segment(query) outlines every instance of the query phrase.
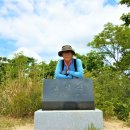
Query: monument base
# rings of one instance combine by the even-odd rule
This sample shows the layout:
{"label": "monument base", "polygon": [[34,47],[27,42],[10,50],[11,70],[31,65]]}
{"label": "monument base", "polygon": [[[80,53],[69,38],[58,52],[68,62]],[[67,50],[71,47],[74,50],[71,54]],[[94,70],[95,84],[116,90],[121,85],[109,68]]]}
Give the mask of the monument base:
{"label": "monument base", "polygon": [[35,112],[34,119],[34,130],[103,130],[103,114],[101,110],[95,109],[97,110],[61,110],[45,111],[39,110]]}

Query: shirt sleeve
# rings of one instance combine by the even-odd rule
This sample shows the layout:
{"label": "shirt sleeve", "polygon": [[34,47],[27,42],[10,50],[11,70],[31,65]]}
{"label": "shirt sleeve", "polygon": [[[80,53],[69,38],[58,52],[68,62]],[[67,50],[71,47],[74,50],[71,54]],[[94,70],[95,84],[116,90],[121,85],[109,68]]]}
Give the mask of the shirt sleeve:
{"label": "shirt sleeve", "polygon": [[62,61],[60,60],[59,60],[56,66],[56,68],[54,78],[57,79],[63,78],[68,79],[72,79],[72,76],[70,75],[67,76],[63,74],[61,74],[62,65]]}
{"label": "shirt sleeve", "polygon": [[68,75],[69,74],[75,77],[79,78],[83,78],[83,72],[82,61],[80,59],[76,59],[77,71],[78,72],[72,71],[68,71]]}

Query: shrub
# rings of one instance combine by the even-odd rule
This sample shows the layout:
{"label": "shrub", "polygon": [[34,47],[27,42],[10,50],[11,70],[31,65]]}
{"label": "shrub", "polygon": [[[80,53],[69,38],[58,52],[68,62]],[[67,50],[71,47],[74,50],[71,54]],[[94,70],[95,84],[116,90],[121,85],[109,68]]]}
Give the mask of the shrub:
{"label": "shrub", "polygon": [[116,103],[115,108],[114,110],[116,114],[118,119],[123,120],[124,120],[124,121],[128,119],[129,113],[129,111],[128,104],[127,104],[120,102],[118,103]]}
{"label": "shrub", "polygon": [[2,94],[0,107],[1,109],[1,114],[4,115],[10,115],[16,117],[23,117],[31,115],[33,115],[33,114],[36,110],[41,109],[42,103],[41,97],[42,93],[42,85],[39,80],[39,82],[37,82],[37,86],[32,82],[28,80],[25,80],[23,83],[19,84],[15,80],[15,87],[14,84],[10,85],[9,87],[5,87],[5,89]]}
{"label": "shrub", "polygon": [[130,99],[130,80],[124,75],[117,71],[114,71],[111,69],[106,68],[99,72],[98,77],[93,77],[94,82],[95,98],[95,103],[96,107],[102,110],[103,110],[104,116],[106,118],[107,118],[114,116],[118,116],[116,117],[122,120],[126,120],[128,117],[128,113],[130,109],[130,102],[127,101]]}

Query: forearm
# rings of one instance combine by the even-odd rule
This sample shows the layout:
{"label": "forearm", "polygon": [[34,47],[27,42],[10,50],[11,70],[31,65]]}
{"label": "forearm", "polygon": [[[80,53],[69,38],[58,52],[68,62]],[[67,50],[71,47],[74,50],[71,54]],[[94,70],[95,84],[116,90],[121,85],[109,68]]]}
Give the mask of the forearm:
{"label": "forearm", "polygon": [[61,79],[59,78],[66,79],[71,79],[72,77],[73,76],[69,75],[68,76],[63,74],[57,73],[59,74],[55,74],[55,79]]}
{"label": "forearm", "polygon": [[83,72],[80,72],[70,71],[67,73],[75,77],[79,78],[83,78]]}

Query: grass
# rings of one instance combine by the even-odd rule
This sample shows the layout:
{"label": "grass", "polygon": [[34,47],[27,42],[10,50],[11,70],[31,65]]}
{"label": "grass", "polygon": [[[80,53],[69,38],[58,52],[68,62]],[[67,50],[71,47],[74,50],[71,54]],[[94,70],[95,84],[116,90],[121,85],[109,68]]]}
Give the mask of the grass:
{"label": "grass", "polygon": [[94,124],[91,124],[88,128],[87,130],[102,130],[100,129],[95,127]]}
{"label": "grass", "polygon": [[6,117],[0,116],[0,130],[13,130],[11,129],[15,126],[21,126],[27,124],[33,124],[33,117],[25,118],[18,118]]}

